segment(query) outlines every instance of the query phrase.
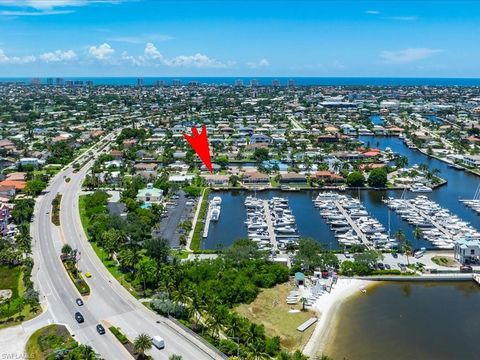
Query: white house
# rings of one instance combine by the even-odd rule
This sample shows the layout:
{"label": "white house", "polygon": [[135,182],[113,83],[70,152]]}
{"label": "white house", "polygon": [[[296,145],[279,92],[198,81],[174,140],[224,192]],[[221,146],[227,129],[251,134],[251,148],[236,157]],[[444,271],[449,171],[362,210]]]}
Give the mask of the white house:
{"label": "white house", "polygon": [[480,155],[464,155],[464,156],[463,160],[466,165],[474,167],[480,167]]}
{"label": "white house", "polygon": [[454,258],[462,264],[469,263],[474,263],[480,260],[480,240],[468,237],[457,240],[454,247]]}

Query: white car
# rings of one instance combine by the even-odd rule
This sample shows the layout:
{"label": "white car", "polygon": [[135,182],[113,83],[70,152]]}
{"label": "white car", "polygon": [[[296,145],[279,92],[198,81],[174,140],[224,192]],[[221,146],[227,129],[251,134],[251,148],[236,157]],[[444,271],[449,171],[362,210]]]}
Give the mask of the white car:
{"label": "white car", "polygon": [[157,336],[153,336],[152,341],[153,345],[159,349],[163,349],[165,347],[165,343],[164,339],[160,336],[156,335]]}

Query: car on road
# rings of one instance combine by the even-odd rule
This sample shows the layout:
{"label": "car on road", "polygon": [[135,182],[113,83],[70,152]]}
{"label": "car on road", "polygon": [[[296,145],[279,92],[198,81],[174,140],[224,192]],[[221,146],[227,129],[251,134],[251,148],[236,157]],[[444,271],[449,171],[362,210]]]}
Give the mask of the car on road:
{"label": "car on road", "polygon": [[86,272],[85,275],[87,278],[91,278],[92,276],[93,275],[89,272]]}
{"label": "car on road", "polygon": [[96,327],[97,332],[101,335],[105,334],[105,329],[101,324],[97,324]]}
{"label": "car on road", "polygon": [[84,305],[83,300],[79,298],[78,298],[75,300],[78,306],[80,306]]}
{"label": "car on road", "polygon": [[75,318],[78,323],[82,323],[84,322],[84,318],[82,314],[79,312],[75,312]]}
{"label": "car on road", "polygon": [[165,348],[165,343],[164,339],[160,336],[156,335],[157,336],[153,336],[152,340],[152,344],[159,349],[161,349]]}

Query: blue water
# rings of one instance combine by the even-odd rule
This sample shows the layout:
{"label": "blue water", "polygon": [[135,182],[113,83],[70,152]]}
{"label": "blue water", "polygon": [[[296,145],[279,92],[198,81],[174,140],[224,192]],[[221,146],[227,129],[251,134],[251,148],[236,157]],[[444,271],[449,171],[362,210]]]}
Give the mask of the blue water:
{"label": "blue water", "polygon": [[[296,85],[329,85],[333,86],[338,85],[342,85],[357,86],[361,85],[374,86],[480,86],[480,78],[398,78],[376,77],[164,77],[161,76],[157,77],[144,77],[144,85],[154,85],[157,80],[164,80],[166,85],[170,85],[173,80],[179,80],[184,84],[188,84],[189,81],[197,81],[199,84],[234,85],[236,80],[242,80],[247,86],[252,79],[256,79],[260,85],[272,85],[272,80],[279,80],[281,85],[287,85],[288,80],[293,80]],[[66,80],[78,80],[83,81],[92,80],[95,85],[137,85],[137,77],[62,77]],[[0,78],[0,83],[9,82],[23,82],[27,84],[30,82],[31,78],[24,77]],[[46,84],[47,77],[41,77],[41,83]]]}
{"label": "blue water", "polygon": [[370,121],[371,121],[373,125],[384,125],[384,118],[377,114],[370,116]]}
{"label": "blue water", "polygon": [[[440,176],[448,181],[448,184],[436,189],[431,193],[423,194],[466,221],[470,222],[476,229],[480,230],[480,217],[471,210],[458,201],[459,199],[472,198],[476,189],[480,184],[480,177],[448,167],[446,163],[430,158],[416,150],[408,149],[400,138],[392,137],[384,137],[362,136],[359,139],[381,149],[389,147],[395,152],[401,153],[408,158],[409,166],[426,163],[430,169],[436,168],[440,169]],[[244,200],[247,195],[255,195],[251,192],[243,191],[224,191],[211,193],[211,197],[217,195],[222,197],[222,210],[220,220],[216,223],[212,223],[208,237],[202,241],[202,248],[211,249],[230,245],[234,240],[247,236],[247,231],[244,223],[246,215],[244,204]],[[318,194],[318,190],[298,192],[283,192],[279,190],[257,192],[257,197],[268,198],[275,196],[288,197],[291,210],[296,219],[300,236],[313,238],[328,248],[337,248],[338,244],[328,226],[313,204],[312,199]],[[403,231],[415,248],[429,247],[429,243],[422,240],[417,240],[413,238],[414,227],[405,222],[395,213],[388,208],[382,200],[388,197],[401,197],[404,191],[390,190],[388,191],[350,191],[348,194],[361,200],[370,214],[381,222],[386,229],[390,228],[392,237],[398,229]],[[408,198],[418,196],[406,190],[404,196]]]}
{"label": "blue water", "polygon": [[443,123],[443,121],[439,119],[436,115],[429,115],[428,114],[427,119],[430,121],[436,124],[442,125]]}

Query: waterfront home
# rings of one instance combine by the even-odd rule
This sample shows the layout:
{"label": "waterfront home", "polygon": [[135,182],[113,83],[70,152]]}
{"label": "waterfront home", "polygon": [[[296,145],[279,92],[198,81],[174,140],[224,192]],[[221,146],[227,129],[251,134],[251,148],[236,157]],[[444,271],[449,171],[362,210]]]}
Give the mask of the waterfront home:
{"label": "waterfront home", "polygon": [[270,180],[269,176],[267,174],[261,173],[257,171],[252,171],[254,172],[247,172],[244,174],[243,181],[244,184],[269,184]]}
{"label": "waterfront home", "polygon": [[209,186],[215,185],[220,186],[224,186],[228,185],[229,181],[229,177],[228,175],[224,175],[217,174],[213,175],[204,175],[203,177],[207,185],[211,185]]}
{"label": "waterfront home", "polygon": [[323,181],[326,183],[339,183],[344,182],[344,178],[342,176],[329,171],[318,171],[311,175],[312,179],[319,181]]}
{"label": "waterfront home", "polygon": [[476,167],[480,167],[480,155],[464,155],[463,161],[467,166]]}
{"label": "waterfront home", "polygon": [[292,172],[287,172],[289,173],[284,173],[280,175],[280,179],[279,182],[283,184],[290,183],[306,183],[306,179],[305,175],[300,174]]}
{"label": "waterfront home", "polygon": [[155,188],[152,183],[148,183],[146,188],[142,189],[139,190],[136,197],[137,201],[144,202],[147,206],[151,204],[158,204],[161,202],[163,195],[163,190]]}
{"label": "waterfront home", "polygon": [[480,239],[476,238],[465,237],[465,238],[460,239],[455,242],[454,251],[454,258],[462,264],[469,263],[477,263],[480,259]]}

